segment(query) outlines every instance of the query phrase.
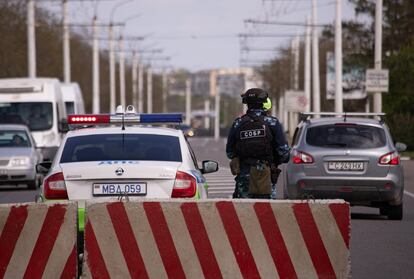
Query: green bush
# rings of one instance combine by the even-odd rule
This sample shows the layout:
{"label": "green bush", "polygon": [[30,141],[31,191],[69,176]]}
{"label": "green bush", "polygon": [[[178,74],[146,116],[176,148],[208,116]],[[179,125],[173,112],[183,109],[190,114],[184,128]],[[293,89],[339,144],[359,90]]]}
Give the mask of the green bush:
{"label": "green bush", "polygon": [[389,126],[392,135],[395,142],[401,142],[406,144],[408,150],[414,150],[414,116],[410,113],[399,113],[389,114],[386,121]]}

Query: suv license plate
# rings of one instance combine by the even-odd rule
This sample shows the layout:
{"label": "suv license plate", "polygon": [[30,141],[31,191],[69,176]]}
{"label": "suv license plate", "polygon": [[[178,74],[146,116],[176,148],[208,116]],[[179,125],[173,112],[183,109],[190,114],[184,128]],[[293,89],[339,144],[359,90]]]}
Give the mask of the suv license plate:
{"label": "suv license plate", "polygon": [[97,183],[93,184],[93,195],[96,196],[106,196],[127,195],[146,195],[147,191],[147,184],[145,183]]}
{"label": "suv license plate", "polygon": [[363,171],[364,169],[364,163],[362,162],[329,162],[328,165],[328,169],[332,171]]}

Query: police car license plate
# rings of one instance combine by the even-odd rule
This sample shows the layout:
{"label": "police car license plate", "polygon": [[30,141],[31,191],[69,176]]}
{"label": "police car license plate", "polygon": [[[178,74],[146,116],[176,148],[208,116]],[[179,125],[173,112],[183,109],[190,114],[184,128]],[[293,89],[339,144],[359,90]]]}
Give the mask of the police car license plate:
{"label": "police car license plate", "polygon": [[113,196],[122,195],[146,195],[147,191],[147,184],[145,183],[97,183],[93,184],[93,195],[96,196],[108,196],[115,195]]}
{"label": "police car license plate", "polygon": [[329,162],[328,165],[328,169],[332,171],[363,171],[364,169],[364,163],[362,162]]}

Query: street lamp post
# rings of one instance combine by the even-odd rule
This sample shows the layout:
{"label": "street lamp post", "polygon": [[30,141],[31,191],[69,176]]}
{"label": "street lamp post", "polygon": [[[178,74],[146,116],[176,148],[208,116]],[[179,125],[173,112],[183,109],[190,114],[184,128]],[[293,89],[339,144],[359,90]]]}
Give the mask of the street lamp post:
{"label": "street lamp post", "polygon": [[[374,60],[376,70],[381,70],[382,68],[382,16],[383,4],[383,0],[377,0],[376,2],[375,21],[375,62]],[[374,106],[374,113],[378,113],[382,112],[382,93],[380,92],[375,92],[373,96]]]}
{"label": "street lamp post", "polygon": [[318,40],[317,19],[317,7],[316,0],[312,0],[312,23],[313,27],[312,34],[312,62],[313,68],[312,72],[313,76],[313,87],[312,98],[313,96],[312,103],[312,110],[317,113],[320,112],[320,86],[319,63],[319,44]]}
{"label": "street lamp post", "polygon": [[36,77],[36,48],[35,27],[35,4],[34,0],[28,0],[27,5],[27,27],[28,49],[28,75],[31,79]]}
{"label": "street lamp post", "polygon": [[100,113],[100,97],[99,76],[99,51],[98,32],[97,17],[95,16],[93,20],[93,107],[92,109],[93,113]]}
{"label": "street lamp post", "polygon": [[335,112],[339,113],[343,113],[343,99],[342,76],[342,0],[336,0],[336,10],[335,33]]}

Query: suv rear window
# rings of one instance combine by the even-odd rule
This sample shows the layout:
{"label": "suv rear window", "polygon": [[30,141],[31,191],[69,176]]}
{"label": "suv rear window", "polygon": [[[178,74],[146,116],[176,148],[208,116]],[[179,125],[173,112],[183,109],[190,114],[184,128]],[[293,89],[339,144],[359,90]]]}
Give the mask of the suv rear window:
{"label": "suv rear window", "polygon": [[174,136],[153,135],[147,134],[102,134],[98,135],[82,136],[68,138],[64,147],[60,163],[80,162],[91,161],[132,160],[157,161],[168,161],[181,162],[182,160],[179,138]]}
{"label": "suv rear window", "polygon": [[307,128],[306,141],[309,145],[321,147],[344,148],[364,149],[369,148],[376,148],[385,146],[386,142],[386,136],[383,129],[377,127],[362,125],[357,125],[336,124],[332,125],[326,125]]}

